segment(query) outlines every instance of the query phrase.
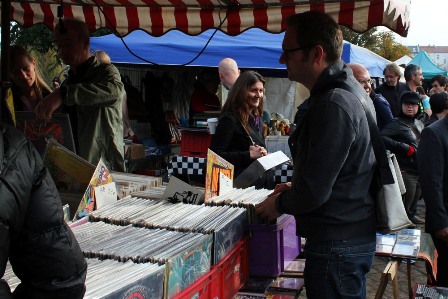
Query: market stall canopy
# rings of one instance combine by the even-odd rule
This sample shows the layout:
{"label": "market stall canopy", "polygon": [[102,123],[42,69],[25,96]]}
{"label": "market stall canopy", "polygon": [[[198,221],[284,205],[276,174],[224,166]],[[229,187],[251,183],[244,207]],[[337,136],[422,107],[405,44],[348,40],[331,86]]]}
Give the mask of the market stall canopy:
{"label": "market stall canopy", "polygon": [[279,33],[285,30],[285,18],[292,14],[312,10],[324,11],[329,14],[340,24],[359,32],[365,31],[373,27],[382,25],[405,37],[409,26],[409,14],[410,0],[237,0],[231,1],[219,0],[68,0],[8,0],[2,2],[2,6],[6,3],[11,2],[10,18],[23,26],[28,27],[42,22],[52,30],[58,21],[58,6],[63,6],[63,18],[74,17],[85,21],[91,31],[104,27],[110,29],[118,35],[123,36],[137,29],[142,29],[154,36],[160,36],[172,29],[176,29],[191,35],[196,35],[208,29],[219,28],[230,35],[237,35],[249,28],[255,27],[270,32]]}
{"label": "market stall canopy", "polygon": [[406,55],[405,55],[398,59],[399,60],[394,61],[395,64],[400,65],[407,65],[412,59],[412,58]]}
{"label": "market stall canopy", "polygon": [[447,71],[444,70],[438,67],[431,59],[427,54],[425,51],[421,50],[408,64],[414,64],[420,66],[422,70],[422,72],[424,79],[430,79],[438,74],[447,75]]}
{"label": "market stall canopy", "polygon": [[[148,61],[161,65],[183,65],[195,58],[205,46],[215,30],[208,30],[197,36],[190,36],[178,31],[171,31],[160,37],[153,37],[142,31],[134,31],[122,40],[112,34],[100,37],[91,37],[91,50],[102,50],[108,53],[113,63],[128,64],[149,64],[133,55],[124,46],[123,41],[134,53]],[[187,65],[192,66],[217,67],[221,59],[230,57],[236,60],[240,68],[285,70],[285,65],[279,63],[279,59],[282,52],[282,42],[284,33],[276,34],[268,33],[256,28],[244,32],[237,36],[230,36],[218,30],[205,49],[197,59]],[[382,77],[383,68],[391,62],[366,49],[344,41],[342,58],[346,63],[355,62],[365,65],[373,77]]]}
{"label": "market stall canopy", "polygon": [[342,60],[347,63],[358,63],[364,65],[369,71],[370,77],[384,77],[383,70],[387,64],[391,63],[390,61],[371,51],[365,48],[352,44],[348,42],[344,41],[342,56]]}

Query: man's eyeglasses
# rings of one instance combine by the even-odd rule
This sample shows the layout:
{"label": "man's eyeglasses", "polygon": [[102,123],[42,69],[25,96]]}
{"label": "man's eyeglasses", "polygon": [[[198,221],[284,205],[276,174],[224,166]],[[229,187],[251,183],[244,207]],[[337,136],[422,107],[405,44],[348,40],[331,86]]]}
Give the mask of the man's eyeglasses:
{"label": "man's eyeglasses", "polygon": [[361,79],[357,81],[359,82],[359,83],[363,85],[369,84],[370,85],[371,85],[373,81],[370,79],[367,80]]}
{"label": "man's eyeglasses", "polygon": [[314,47],[315,46],[317,45],[309,45],[307,46],[303,46],[295,48],[289,49],[283,49],[283,53],[282,54],[288,57],[288,53],[289,54],[293,52],[303,50]]}

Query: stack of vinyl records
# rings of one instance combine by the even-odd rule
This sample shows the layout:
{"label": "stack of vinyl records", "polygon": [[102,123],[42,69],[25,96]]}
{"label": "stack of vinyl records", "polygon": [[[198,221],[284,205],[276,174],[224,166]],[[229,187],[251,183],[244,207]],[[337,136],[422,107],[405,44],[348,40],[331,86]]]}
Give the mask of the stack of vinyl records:
{"label": "stack of vinyl records", "polygon": [[[164,229],[151,229],[134,227],[130,225],[126,226],[118,226],[101,222],[89,222],[72,228],[72,229],[84,254],[87,258],[94,258],[114,260],[120,262],[126,262],[130,260],[135,263],[156,263],[165,267],[166,278],[160,282],[165,291],[166,298],[171,298],[176,294],[188,287],[210,270],[211,265],[212,235],[190,232],[171,231]],[[114,296],[109,298],[128,298],[129,296]],[[158,298],[151,296],[141,298]]]}
{"label": "stack of vinyl records", "polygon": [[216,206],[227,205],[235,207],[241,207],[247,209],[247,219],[249,224],[253,224],[264,223],[265,221],[257,216],[255,212],[255,207],[266,199],[273,191],[266,189],[255,189],[255,187],[251,187],[243,189],[235,188],[227,192],[222,195],[215,196],[210,198],[207,203],[209,205]]}
{"label": "stack of vinyl records", "polygon": [[180,231],[192,232],[211,233],[242,215],[246,213],[245,209],[237,207],[225,206],[215,206],[195,205],[179,203],[174,204],[167,201],[148,200],[134,197],[127,197],[115,203],[92,212],[90,215],[90,221],[101,221],[118,225],[125,225],[132,224],[136,226],[150,228],[165,228]]}
{"label": "stack of vinyl records", "polygon": [[6,266],[5,272],[2,278],[3,279],[7,282],[10,287],[12,293],[14,291],[16,287],[20,284],[20,279],[15,275],[9,262],[9,260]]}
{"label": "stack of vinyl records", "polygon": [[145,263],[149,262],[163,264],[169,259],[202,242],[208,237],[204,234],[189,232],[180,232],[161,229],[148,229],[129,226],[119,226],[103,223],[105,222],[91,222],[78,226],[72,229],[85,256],[90,258],[111,259],[124,262],[130,259],[136,263]]}
{"label": "stack of vinyl records", "polygon": [[225,206],[214,206],[196,205],[180,203],[171,203],[167,201],[157,200],[150,200],[133,197],[127,197],[110,205],[97,210],[90,214],[90,221],[102,221],[108,223],[119,225],[133,225],[138,227],[166,229],[184,232],[194,232],[213,235],[212,256],[212,263],[217,264],[242,238],[244,234],[244,226],[246,223],[246,209],[237,207]]}
{"label": "stack of vinyl records", "polygon": [[[165,270],[165,266],[151,263],[139,264],[129,261],[124,263],[111,260],[105,260],[93,259],[87,258],[88,268],[86,282],[86,292],[84,296],[85,299],[92,298],[129,298],[132,293],[136,298],[162,298],[163,294],[163,278]],[[141,296],[135,296],[137,294]]]}
{"label": "stack of vinyl records", "polygon": [[146,190],[153,187],[158,187],[162,185],[162,177],[155,177],[135,174],[116,172],[112,172],[113,181],[116,183],[117,191],[118,196],[121,198],[129,195],[133,192],[145,191]]}
{"label": "stack of vinyl records", "polygon": [[[165,266],[152,263],[137,264],[129,260],[124,263],[112,260],[103,260],[87,258],[88,269],[86,280],[86,291],[84,298],[98,299],[103,298],[130,298],[130,296],[126,296],[134,293],[142,295],[138,298],[162,298],[163,294],[163,281],[165,270]],[[14,273],[10,264],[8,262],[3,279],[6,280],[12,292],[20,284],[20,280]]]}

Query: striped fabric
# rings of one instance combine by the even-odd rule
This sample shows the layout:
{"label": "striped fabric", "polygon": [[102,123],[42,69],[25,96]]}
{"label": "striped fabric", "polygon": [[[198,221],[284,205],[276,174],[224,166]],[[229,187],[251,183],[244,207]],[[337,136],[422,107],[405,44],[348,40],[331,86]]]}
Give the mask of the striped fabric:
{"label": "striped fabric", "polygon": [[44,23],[52,30],[58,21],[57,14],[57,7],[63,3],[64,18],[74,17],[86,21],[91,31],[104,27],[111,29],[118,35],[124,36],[137,29],[142,29],[154,36],[159,36],[172,29],[177,29],[190,35],[196,35],[210,28],[219,28],[230,35],[236,35],[249,28],[257,27],[269,32],[278,33],[285,30],[284,20],[289,15],[310,10],[319,10],[330,14],[339,24],[344,25],[358,32],[362,32],[375,26],[384,25],[402,36],[406,36],[409,25],[409,12],[410,0],[235,0],[61,0],[11,0],[11,19],[26,27],[39,23]]}

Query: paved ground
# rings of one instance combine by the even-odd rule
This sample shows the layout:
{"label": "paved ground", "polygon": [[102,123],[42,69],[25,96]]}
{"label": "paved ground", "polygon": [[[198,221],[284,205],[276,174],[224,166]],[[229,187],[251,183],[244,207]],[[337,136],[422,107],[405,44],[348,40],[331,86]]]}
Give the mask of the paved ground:
{"label": "paved ground", "polygon": [[[367,299],[372,299],[374,298],[380,282],[381,275],[389,260],[389,258],[379,257],[375,257],[373,266],[367,277]],[[408,292],[408,288],[406,264],[401,264],[399,268],[399,272],[397,277],[399,289],[399,299],[405,299],[409,298]],[[417,260],[415,264],[412,265],[412,284],[414,287],[416,283],[426,284],[426,270],[424,261]],[[383,296],[384,299],[389,299],[393,298],[392,286],[389,282]],[[424,219],[425,207],[422,200],[420,200],[418,208],[418,216]],[[304,289],[299,298],[302,299],[307,298],[305,290]],[[424,229],[424,225],[420,225],[419,228]]]}

